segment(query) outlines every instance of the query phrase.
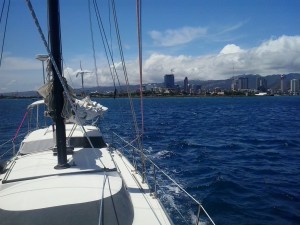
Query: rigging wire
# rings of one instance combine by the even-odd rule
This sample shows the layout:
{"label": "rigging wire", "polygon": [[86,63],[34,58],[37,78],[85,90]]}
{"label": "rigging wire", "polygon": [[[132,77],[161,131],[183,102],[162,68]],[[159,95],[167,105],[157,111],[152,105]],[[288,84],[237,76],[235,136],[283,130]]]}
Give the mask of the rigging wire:
{"label": "rigging wire", "polygon": [[0,24],[1,24],[3,12],[6,0],[4,0],[2,6],[0,20]]}
{"label": "rigging wire", "polygon": [[[111,13],[111,7],[110,0],[108,0],[108,12],[109,28],[110,44],[111,54],[113,59],[114,54],[113,49],[112,31]],[[114,99],[116,98],[117,94],[117,90],[115,87],[114,94]],[[119,87],[121,91],[120,83],[119,81]],[[118,76],[118,74],[115,75]]]}
{"label": "rigging wire", "polygon": [[[117,17],[115,4],[114,0],[111,1],[112,7],[112,11],[114,22],[115,30],[117,37],[118,45],[124,74],[127,90],[127,92],[130,104],[130,108],[132,113],[133,122],[135,130],[137,142],[140,149],[142,149],[142,144],[141,144],[139,128],[138,128],[136,116],[132,100],[131,95],[129,88],[130,84],[129,83],[124,57],[120,35],[118,25],[118,21]],[[116,87],[115,79],[119,80],[118,81],[119,87],[121,86],[120,83],[119,77],[116,69],[114,60],[112,52],[112,50],[110,47],[105,30],[103,25],[102,20],[97,2],[96,0],[93,0],[94,7],[98,24],[98,28],[99,28],[105,52],[107,59],[108,64],[111,65],[109,68],[111,72],[112,77],[114,84],[115,89]],[[113,68],[114,73],[113,75],[112,70]],[[110,56],[110,60],[108,56],[108,54]]]}
{"label": "rigging wire", "polygon": [[97,67],[96,56],[95,50],[94,37],[92,25],[91,11],[91,7],[90,0],[88,0],[88,6],[89,16],[90,28],[91,34],[92,46],[93,54],[94,64],[96,77],[97,87],[99,89],[98,71]]}
{"label": "rigging wire", "polygon": [[[138,49],[139,67],[140,87],[140,98],[141,118],[141,128],[140,133],[141,139],[142,161],[143,173],[147,172],[146,171],[146,168],[144,155],[143,150],[143,144],[144,124],[144,119],[143,100],[143,82],[142,63],[142,34],[141,21],[142,23],[141,17],[142,9],[141,4],[141,0],[136,0],[136,4],[137,20],[137,25],[138,45]],[[145,178],[143,174],[143,176],[143,181]]]}
{"label": "rigging wire", "polygon": [[137,24],[138,42],[138,49],[139,67],[140,85],[140,93],[141,111],[141,116],[142,124],[141,133],[143,136],[144,128],[144,121],[143,102],[143,85],[142,87],[143,82],[142,63],[142,40],[141,19],[141,2],[140,0],[136,0],[137,10]]}
{"label": "rigging wire", "polygon": [[[132,114],[132,118],[133,118],[136,135],[138,138],[140,135],[139,128],[138,128],[136,116],[131,95],[129,88],[130,85],[129,82],[126,66],[123,52],[120,34],[119,31],[118,22],[116,14],[115,0],[112,0],[112,6],[114,18],[115,28],[117,36],[118,45],[121,58],[122,65],[123,69],[123,72],[125,79],[127,89],[128,99],[129,97],[130,106]],[[141,150],[141,142],[139,137],[138,140],[138,145]]]}
{"label": "rigging wire", "polygon": [[[7,9],[6,18],[4,32],[2,43],[1,51],[0,62],[0,68],[2,63],[3,52],[5,41],[6,31],[7,25],[9,14],[10,4],[10,0],[9,0]],[[2,18],[2,14],[1,12],[1,16]],[[3,11],[3,8],[2,9]]]}
{"label": "rigging wire", "polygon": [[[107,59],[108,64],[114,87],[114,99],[115,99],[117,95],[116,80],[117,79],[119,90],[121,90],[121,86],[119,76],[115,66],[113,49],[112,32],[113,31],[112,26],[111,17],[112,19],[111,6],[110,1],[112,0],[108,0],[108,9],[109,15],[108,13],[109,28],[110,44],[109,42],[104,28],[100,14],[100,13],[97,2],[94,0],[93,3],[94,3],[94,7],[97,18],[98,25],[99,29],[102,39],[103,46],[104,46]],[[125,125],[125,121],[123,117],[123,113],[120,113],[120,114]],[[121,108],[120,103],[120,101],[117,101],[119,105],[119,108]],[[107,52],[109,52],[110,60],[109,59]],[[108,51],[106,51],[107,47]],[[105,43],[104,41],[105,38]],[[111,61],[112,63],[109,62]]]}
{"label": "rigging wire", "polygon": [[[109,43],[103,24],[98,5],[96,1],[97,0],[94,0],[93,3],[94,3],[94,7],[97,18],[98,26],[101,36],[107,59],[107,60],[111,74],[113,81],[115,90],[115,94],[114,97],[115,97],[117,93],[116,84],[116,80],[117,78],[118,85],[121,90],[121,86],[117,70],[116,69],[112,49],[113,48],[108,46],[110,46]],[[116,25],[115,24],[116,32],[118,32],[118,29]],[[131,112],[133,108],[133,104],[131,104]],[[133,118],[136,118],[135,114],[133,112]],[[116,17],[116,13],[114,13],[113,16]],[[127,91],[129,94],[130,96],[129,88]],[[134,124],[136,124],[136,120],[135,119]],[[114,22],[116,22],[116,19],[114,19]],[[109,59],[108,54],[108,52],[110,57]],[[123,72],[124,70],[124,65],[123,67]],[[126,86],[129,87],[129,84]],[[123,114],[120,115],[123,117]],[[114,73],[112,71],[113,69]],[[136,132],[137,134],[139,133],[137,132]],[[110,26],[111,28],[111,23]],[[112,46],[112,41],[111,44]],[[130,100],[131,102],[131,97]]]}
{"label": "rigging wire", "polygon": [[[112,77],[114,88],[116,88],[116,77],[120,86],[120,82],[118,77],[117,72],[113,58],[111,50],[110,50],[106,34],[102,21],[98,5],[96,1],[97,0],[93,0],[94,7],[98,24],[99,29],[101,37],[105,52],[107,60],[109,67],[110,72]],[[108,54],[108,52],[110,57],[109,59]],[[112,67],[114,72],[113,74],[112,69]]]}
{"label": "rigging wire", "polygon": [[[130,85],[129,82],[126,66],[123,52],[120,34],[118,25],[118,21],[116,11],[115,1],[113,0],[112,1],[112,6],[114,18],[115,26],[117,37],[118,44],[123,70],[124,75],[127,89],[128,99],[129,97],[130,106],[134,123],[135,130],[137,139],[137,143],[139,148],[141,151],[141,158],[144,159],[144,155],[143,150],[142,141],[140,137],[140,132],[137,121],[132,99],[131,94],[129,88]],[[143,172],[143,182],[145,182],[145,178],[146,172],[145,170]],[[143,160],[142,159],[143,166],[143,170],[144,168],[145,169],[145,164],[144,166],[145,161]]]}
{"label": "rigging wire", "polygon": [[[95,0],[93,0],[94,8],[98,24],[98,27],[100,32],[101,38],[105,53],[108,65],[113,82],[114,88],[116,88],[115,76],[114,75],[112,71],[111,64],[111,63],[108,56],[107,47],[109,52],[110,52],[110,49],[106,46],[108,46],[107,42],[105,45],[104,37],[106,37],[106,35],[103,26],[100,14],[97,3]],[[112,61],[113,66],[114,64],[114,63],[111,55],[110,53],[110,57]]]}
{"label": "rigging wire", "polygon": [[111,18],[111,5],[109,4],[110,0],[108,0],[108,12],[109,16],[108,14],[109,23],[110,33],[109,31],[110,35],[110,45],[111,43],[110,47],[112,51],[112,57],[113,55],[112,40],[112,33]]}

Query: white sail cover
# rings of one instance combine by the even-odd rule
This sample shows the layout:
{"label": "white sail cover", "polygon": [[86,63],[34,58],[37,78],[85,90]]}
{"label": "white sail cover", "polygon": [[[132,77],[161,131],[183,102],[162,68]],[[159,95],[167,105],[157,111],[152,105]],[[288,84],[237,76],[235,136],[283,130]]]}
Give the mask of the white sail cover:
{"label": "white sail cover", "polygon": [[69,118],[68,119],[69,122],[71,122],[79,124],[84,124],[86,120],[87,121],[91,120],[99,116],[102,116],[105,111],[107,111],[108,108],[96,102],[91,100],[89,96],[88,96],[81,100],[77,99],[74,99],[74,105],[76,109],[76,113],[77,117],[80,121],[78,121],[74,115]]}
{"label": "white sail cover", "polygon": [[[74,92],[71,87],[67,84],[69,94],[72,99],[73,108],[64,95],[64,105],[62,115],[66,120],[66,122],[72,122],[78,124],[85,124],[85,122],[93,119],[99,116],[102,116],[103,114],[108,108],[96,102],[91,100],[89,96],[88,96],[81,100],[76,98]],[[43,86],[37,91],[43,98],[44,96],[44,101],[48,108],[48,115],[53,115],[54,107],[53,103],[54,99],[52,91],[53,84],[51,83],[54,81],[50,81]]]}

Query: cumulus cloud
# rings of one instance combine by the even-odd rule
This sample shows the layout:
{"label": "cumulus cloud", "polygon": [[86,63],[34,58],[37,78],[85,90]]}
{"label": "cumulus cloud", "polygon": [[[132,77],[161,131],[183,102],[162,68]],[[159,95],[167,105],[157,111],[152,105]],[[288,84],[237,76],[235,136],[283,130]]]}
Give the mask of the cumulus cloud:
{"label": "cumulus cloud", "polygon": [[243,49],[234,44],[229,44],[220,50],[219,54],[194,57],[182,55],[178,56],[174,56],[155,53],[150,56],[144,63],[144,73],[146,78],[149,82],[162,81],[163,74],[170,73],[171,68],[175,68],[175,74],[176,80],[183,80],[186,75],[191,79],[205,80],[212,79],[224,79],[232,77],[233,75],[246,74],[251,74],[249,73],[265,75],[294,72],[300,72],[300,36],[282,36],[276,39],[273,38],[262,43],[257,47],[249,49]]}
{"label": "cumulus cloud", "polygon": [[234,44],[229,44],[225,46],[220,52],[220,54],[231,54],[240,53],[244,51],[238,46]]}
{"label": "cumulus cloud", "polygon": [[5,72],[12,71],[16,71],[33,70],[42,68],[41,63],[39,62],[35,59],[30,59],[22,57],[15,57],[8,55],[4,55],[2,64],[1,69],[1,70]]}
{"label": "cumulus cloud", "polygon": [[[199,56],[177,55],[169,55],[158,52],[152,54],[145,58],[143,65],[143,83],[158,83],[163,82],[163,75],[174,72],[176,81],[183,80],[186,75],[190,79],[202,80],[227,79],[234,75],[247,74],[259,74],[264,75],[295,72],[300,72],[300,36],[282,36],[264,41],[259,46],[248,49],[243,49],[239,46],[235,44],[229,44],[220,49],[219,53]],[[127,71],[131,84],[135,84],[139,83],[138,66],[137,60],[126,61]],[[99,82],[100,86],[113,85],[109,68],[101,66],[98,72]],[[81,79],[75,77],[76,71],[69,68],[69,76],[73,82],[75,87],[81,87]],[[96,80],[95,73],[85,75],[85,82],[87,86],[96,86]],[[116,62],[117,71],[119,75],[121,84],[125,84],[121,68],[120,63]]]}
{"label": "cumulus cloud", "polygon": [[[65,69],[64,67],[64,75],[68,81],[70,86],[71,85],[74,88],[81,88],[82,86],[82,82],[81,75],[78,73],[82,71],[78,69],[74,69],[70,67],[66,67]],[[85,71],[87,72],[83,74],[84,87],[86,87],[97,86],[97,82],[96,78],[95,73],[94,71]]]}
{"label": "cumulus cloud", "polygon": [[[116,70],[112,70],[114,69],[106,66],[102,66],[97,69],[97,73],[95,70],[83,74],[84,86],[85,88],[88,87],[107,86],[113,86],[114,84],[113,80],[114,80],[116,85],[118,85],[118,79],[119,77],[120,83],[121,84],[125,84],[121,68],[120,69],[118,65],[116,65]],[[72,67],[66,67],[64,70],[64,75],[66,78],[69,84],[74,88],[80,88],[82,87],[82,83],[81,76],[76,76],[80,70],[71,68]],[[133,64],[136,68],[137,64],[136,63],[129,63],[129,67],[131,68]],[[137,70],[136,69],[133,73],[133,74],[137,74]],[[118,78],[117,77],[116,73],[118,74]],[[137,82],[137,80],[134,81]]]}
{"label": "cumulus cloud", "polygon": [[184,28],[174,29],[170,29],[163,31],[164,32],[154,30],[149,32],[150,36],[156,45],[161,46],[168,47],[180,45],[188,43],[200,37],[205,35],[207,33],[207,29],[206,28],[198,27],[182,27]]}
{"label": "cumulus cloud", "polygon": [[[143,83],[162,83],[164,75],[172,72],[175,74],[175,81],[181,81],[186,76],[191,80],[227,79],[234,75],[247,74],[259,74],[264,75],[296,72],[300,74],[300,36],[282,36],[278,38],[272,38],[263,42],[258,46],[249,49],[245,49],[233,43],[229,43],[220,49],[219,53],[195,56],[162,54],[161,52],[155,52],[144,58],[143,67]],[[15,86],[15,90],[21,91],[21,88],[27,88],[24,90],[33,90],[33,87],[42,84],[42,75],[40,62],[27,61],[21,62],[18,59],[10,60],[12,66],[11,71],[5,70],[1,66],[0,75],[0,83],[5,84],[11,82],[10,84]],[[75,88],[81,88],[81,78],[75,76],[79,68],[79,64],[77,61],[75,64],[66,66],[64,72],[65,76],[69,82],[69,84]],[[90,58],[85,58],[83,64],[85,69],[93,71],[84,75],[84,81],[85,87],[93,87],[97,86],[97,78],[96,73],[93,69],[93,60]],[[109,66],[98,65],[98,82],[100,86],[113,86],[112,77]],[[131,84],[139,84],[138,66],[137,59],[126,61],[127,73]],[[125,84],[123,73],[121,69],[121,63],[116,61],[116,69],[121,84]],[[21,68],[26,69],[20,74],[18,70]],[[114,80],[118,85],[118,79]],[[15,64],[20,62],[20,66]]]}

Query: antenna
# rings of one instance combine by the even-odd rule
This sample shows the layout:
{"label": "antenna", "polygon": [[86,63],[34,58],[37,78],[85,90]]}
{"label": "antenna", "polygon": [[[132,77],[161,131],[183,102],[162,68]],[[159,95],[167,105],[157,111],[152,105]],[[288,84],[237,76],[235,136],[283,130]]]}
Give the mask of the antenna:
{"label": "antenna", "polygon": [[83,71],[82,69],[81,60],[80,62],[80,68],[81,70],[80,71],[76,73],[76,77],[79,77],[77,76],[81,75],[82,86],[82,90],[84,90],[84,82],[83,75],[89,73],[93,73],[90,71]]}

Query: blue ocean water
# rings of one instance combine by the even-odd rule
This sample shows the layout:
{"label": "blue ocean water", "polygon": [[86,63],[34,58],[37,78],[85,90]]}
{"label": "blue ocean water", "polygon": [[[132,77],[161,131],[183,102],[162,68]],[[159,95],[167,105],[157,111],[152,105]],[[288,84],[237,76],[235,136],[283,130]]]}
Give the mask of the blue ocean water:
{"label": "blue ocean water", "polygon": [[[279,97],[189,98],[150,98],[144,99],[145,130],[144,141],[144,147],[148,156],[152,159],[191,194],[202,203],[216,224],[300,224],[300,97],[294,96]],[[94,99],[110,109],[99,123],[104,135],[108,129],[129,137],[133,129],[131,116],[128,112],[129,107],[127,99]],[[13,137],[24,115],[26,106],[33,100],[0,100],[0,127],[1,143]],[[139,100],[135,99],[137,117],[140,122]],[[183,206],[175,205],[183,208],[186,202],[181,202]],[[111,138],[106,134],[107,139]]]}

